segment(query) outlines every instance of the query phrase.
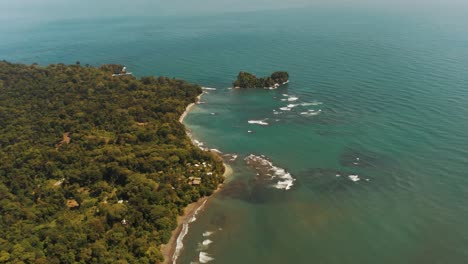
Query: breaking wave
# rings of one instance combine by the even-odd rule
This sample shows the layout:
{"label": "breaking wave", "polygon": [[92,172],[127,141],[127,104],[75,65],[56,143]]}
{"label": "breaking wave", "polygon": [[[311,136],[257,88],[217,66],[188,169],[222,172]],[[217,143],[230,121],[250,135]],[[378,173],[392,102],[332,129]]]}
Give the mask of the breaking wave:
{"label": "breaking wave", "polygon": [[207,231],[202,234],[204,238],[205,237],[208,237],[214,233],[213,231]]}
{"label": "breaking wave", "polygon": [[245,158],[246,164],[256,169],[258,175],[266,178],[274,182],[271,186],[278,189],[289,190],[293,185],[295,180],[289,172],[282,168],[273,165],[273,163],[263,156],[258,156],[251,154]]}
{"label": "breaking wave", "polygon": [[249,120],[248,123],[251,124],[256,124],[265,126],[270,125],[266,122],[264,121],[266,120]]}
{"label": "breaking wave", "polygon": [[208,253],[204,252],[200,252],[199,255],[199,262],[202,263],[207,263],[213,260],[215,259],[213,258],[208,255]]}
{"label": "breaking wave", "polygon": [[182,224],[182,229],[176,240],[176,245],[174,253],[172,257],[172,263],[175,264],[183,248],[183,240],[184,238],[187,234],[189,230],[189,224],[193,222],[197,219],[196,217],[199,212],[204,206],[207,200],[205,200],[194,212],[192,216]]}
{"label": "breaking wave", "polygon": [[321,102],[315,101],[313,102],[306,103],[302,103],[299,105],[304,106],[315,106],[320,105],[323,103]]}
{"label": "breaking wave", "polygon": [[299,114],[303,115],[308,116],[312,116],[319,115],[320,114],[322,110],[320,109],[316,111],[314,110],[309,110],[306,112],[302,112]]}
{"label": "breaking wave", "polygon": [[207,246],[212,243],[213,243],[213,241],[208,239],[207,239],[203,241],[202,244],[203,246]]}
{"label": "breaking wave", "polygon": [[349,175],[348,178],[353,181],[356,182],[360,180],[360,177],[357,175]]}

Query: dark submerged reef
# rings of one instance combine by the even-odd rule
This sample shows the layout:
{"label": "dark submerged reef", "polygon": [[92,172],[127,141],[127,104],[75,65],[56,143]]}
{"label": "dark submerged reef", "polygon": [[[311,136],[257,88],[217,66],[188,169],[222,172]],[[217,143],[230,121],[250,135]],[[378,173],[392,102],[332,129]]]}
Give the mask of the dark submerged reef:
{"label": "dark submerged reef", "polygon": [[176,218],[186,205],[210,194],[223,180],[224,167],[220,158],[193,146],[178,118],[202,91],[200,86],[165,77],[144,77],[139,80],[130,75],[111,77],[122,69],[122,65],[105,65],[99,68],[59,64],[46,67],[30,66],[0,62],[0,197],[0,262],[17,263],[156,263],[163,260],[158,246],[167,242],[176,226]]}

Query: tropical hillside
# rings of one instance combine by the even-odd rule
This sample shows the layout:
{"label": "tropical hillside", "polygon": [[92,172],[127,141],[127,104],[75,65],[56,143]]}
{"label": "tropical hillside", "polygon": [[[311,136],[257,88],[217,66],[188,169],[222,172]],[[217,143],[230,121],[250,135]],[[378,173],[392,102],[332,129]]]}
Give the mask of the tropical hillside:
{"label": "tropical hillside", "polygon": [[163,259],[158,246],[168,241],[176,224],[176,218],[186,205],[212,193],[222,180],[223,166],[219,158],[192,145],[178,119],[188,104],[194,102],[201,91],[201,87],[179,80],[162,77],[145,77],[138,80],[131,75],[111,76],[121,71],[122,65],[105,65],[99,68],[60,64],[43,67],[36,65],[29,66],[0,61],[0,263],[157,263]]}

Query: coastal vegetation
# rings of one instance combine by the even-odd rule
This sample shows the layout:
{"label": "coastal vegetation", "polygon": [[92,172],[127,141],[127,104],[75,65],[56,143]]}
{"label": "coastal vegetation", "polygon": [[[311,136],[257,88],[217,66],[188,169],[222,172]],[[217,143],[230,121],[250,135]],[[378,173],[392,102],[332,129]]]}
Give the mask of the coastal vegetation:
{"label": "coastal vegetation", "polygon": [[276,87],[289,81],[289,76],[288,72],[279,71],[272,73],[270,77],[264,77],[258,78],[254,75],[250,73],[246,72],[239,72],[236,81],[233,82],[233,86],[239,88],[269,88]]}
{"label": "coastal vegetation", "polygon": [[186,205],[212,193],[223,180],[224,168],[221,159],[212,153],[201,150],[192,144],[178,118],[202,91],[200,86],[165,77],[144,77],[139,80],[130,75],[111,77],[122,70],[122,65],[105,65],[98,68],[88,66],[59,64],[46,66],[12,64],[4,61],[0,63],[0,206],[0,263],[157,263],[163,260],[159,245],[168,241],[177,223],[176,219]]}

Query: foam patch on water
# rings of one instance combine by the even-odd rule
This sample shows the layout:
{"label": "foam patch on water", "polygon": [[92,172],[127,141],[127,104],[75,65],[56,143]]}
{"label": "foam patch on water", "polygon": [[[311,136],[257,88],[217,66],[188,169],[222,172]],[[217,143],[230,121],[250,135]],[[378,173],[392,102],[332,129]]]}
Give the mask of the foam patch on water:
{"label": "foam patch on water", "polygon": [[275,183],[271,186],[278,189],[289,190],[293,185],[295,180],[289,172],[282,168],[276,166],[264,156],[257,156],[252,154],[244,158],[247,164],[253,167],[257,170],[257,175],[261,174],[268,177]]}
{"label": "foam patch on water", "polygon": [[224,154],[223,157],[228,160],[232,162],[236,160],[238,157],[238,155],[236,154],[231,154],[227,153],[229,154]]}
{"label": "foam patch on water", "polygon": [[203,87],[201,88],[204,90],[217,90],[217,88]]}
{"label": "foam patch on water", "polygon": [[289,108],[293,108],[299,105],[297,104],[288,104],[287,107]]}
{"label": "foam patch on water", "polygon": [[288,107],[281,107],[280,110],[285,111],[289,111],[292,109]]}
{"label": "foam patch on water", "polygon": [[292,96],[287,99],[289,101],[295,101],[299,99],[298,97]]}
{"label": "foam patch on water", "polygon": [[203,241],[202,244],[203,246],[207,246],[211,244],[212,243],[214,243],[212,242],[214,241],[207,239]]}
{"label": "foam patch on water", "polygon": [[248,123],[251,124],[256,124],[265,126],[270,125],[266,122],[264,121],[266,120],[249,120]]}
{"label": "foam patch on water", "polygon": [[304,106],[315,106],[320,105],[323,103],[321,102],[315,101],[313,102],[306,103],[302,103],[299,105]]}
{"label": "foam patch on water", "polygon": [[302,115],[309,116],[315,116],[320,114],[322,110],[320,109],[318,111],[312,110],[308,110],[307,112],[303,112],[299,113]]}
{"label": "foam patch on water", "polygon": [[210,149],[210,151],[215,152],[221,154],[223,153],[219,150],[215,148],[211,148],[213,149]]}
{"label": "foam patch on water", "polygon": [[360,177],[357,175],[349,175],[348,178],[353,181],[356,182],[360,180]]}
{"label": "foam patch on water", "polygon": [[207,231],[202,234],[203,236],[204,237],[209,237],[210,236],[215,232],[211,231]]}
{"label": "foam patch on water", "polygon": [[205,200],[195,211],[190,219],[182,224],[182,229],[179,235],[176,240],[176,246],[172,259],[173,264],[176,264],[177,259],[179,256],[183,247],[183,240],[184,238],[187,234],[189,230],[189,224],[193,222],[197,219],[196,217],[199,212],[204,206],[205,205],[207,200]]}
{"label": "foam patch on water", "polygon": [[208,249],[210,244],[214,243],[213,242],[213,241],[209,239],[204,239],[206,240],[202,240],[204,241],[198,244],[198,247],[197,251],[203,251]]}
{"label": "foam patch on water", "polygon": [[199,255],[199,262],[202,263],[207,263],[214,260],[215,259],[211,257],[207,254],[209,253],[204,252],[200,252]]}
{"label": "foam patch on water", "polygon": [[196,139],[193,139],[190,134],[189,135],[192,139],[192,141],[196,146],[202,150],[206,151],[210,149],[204,147],[204,143]]}

